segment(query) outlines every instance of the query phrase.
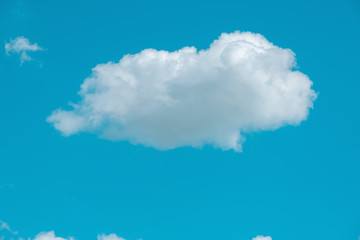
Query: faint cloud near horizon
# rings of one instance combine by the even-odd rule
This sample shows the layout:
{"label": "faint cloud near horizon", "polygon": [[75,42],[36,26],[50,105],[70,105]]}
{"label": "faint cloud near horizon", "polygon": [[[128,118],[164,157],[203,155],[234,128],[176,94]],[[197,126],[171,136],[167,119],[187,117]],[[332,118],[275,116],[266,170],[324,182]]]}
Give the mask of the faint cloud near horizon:
{"label": "faint cloud near horizon", "polygon": [[[69,237],[65,238],[56,236],[54,231],[49,231],[47,232],[41,232],[38,234],[33,238],[26,238],[29,240],[75,240],[75,238],[73,237]],[[108,235],[104,234],[100,234],[97,236],[97,240],[125,240],[125,239],[113,233]],[[267,236],[265,237],[261,235],[251,239],[254,240],[271,240],[273,239],[269,236]],[[4,236],[0,236],[0,240],[4,240],[5,238]],[[1,224],[4,223],[0,221],[0,229],[1,231]],[[20,237],[18,240],[23,240],[25,239]],[[5,223],[7,227],[9,226]]]}
{"label": "faint cloud near horizon", "polygon": [[[68,237],[64,238],[62,237],[56,236],[54,231],[43,231],[39,233],[33,238],[25,238],[18,236],[17,236],[18,240],[22,240],[26,239],[31,240],[75,240],[75,238],[73,237]],[[114,233],[110,234],[98,234],[97,239],[98,240],[125,240],[124,238],[120,237]],[[0,221],[0,231],[5,230],[9,232],[13,235],[18,235],[18,231],[13,231],[7,223],[1,220]],[[254,238],[251,239],[253,240],[271,240],[273,239],[269,236],[268,236],[259,235]],[[0,234],[0,240],[5,240],[6,236]],[[13,239],[15,238],[11,237],[9,238],[15,240]]]}
{"label": "faint cloud near horizon", "polygon": [[13,231],[7,223],[1,220],[0,221],[0,231],[5,230],[6,230],[12,234],[15,235],[19,234],[18,233],[17,231]]}
{"label": "faint cloud near horizon", "polygon": [[20,64],[21,66],[24,62],[33,60],[28,54],[28,52],[34,52],[41,51],[45,50],[36,43],[32,44],[29,39],[26,38],[22,36],[20,36],[14,39],[9,40],[11,41],[9,42],[5,42],[5,50],[7,55],[13,54],[17,54],[20,58]]}

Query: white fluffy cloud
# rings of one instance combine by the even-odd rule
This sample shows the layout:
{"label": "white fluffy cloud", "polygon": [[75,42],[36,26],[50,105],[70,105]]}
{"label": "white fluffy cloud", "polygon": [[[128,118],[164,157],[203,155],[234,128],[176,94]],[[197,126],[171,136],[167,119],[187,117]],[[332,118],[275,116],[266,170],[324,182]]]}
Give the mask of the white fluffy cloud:
{"label": "white fluffy cloud", "polygon": [[296,125],[306,119],[316,97],[316,93],[312,89],[312,83],[306,75],[292,69],[296,64],[294,54],[290,49],[283,49],[271,43],[261,35],[248,32],[236,32],[228,34],[224,33],[205,50],[198,51],[193,47],[185,47],[173,52],[146,49],[137,54],[124,56],[118,63],[111,62],[97,65],[82,85],[79,93],[82,98],[80,103],[72,105],[72,110],[57,109],[47,120],[66,137],[79,132],[89,132],[97,134],[103,138],[113,140],[127,140],[136,144],[142,144],[163,150],[184,146],[200,147],[205,144],[211,144],[220,148],[241,151],[241,144],[244,140],[242,133],[265,130],[273,130],[285,125]]}
{"label": "white fluffy cloud", "polygon": [[32,59],[28,54],[29,51],[33,51],[33,52],[37,51],[41,51],[43,50],[37,43],[31,44],[29,40],[29,39],[26,38],[22,36],[20,36],[15,39],[7,43],[5,43],[5,49],[7,56],[11,53],[15,53],[19,55],[20,57],[21,64],[25,62],[26,61],[31,61]]}
{"label": "white fluffy cloud", "polygon": [[253,240],[271,240],[273,239],[269,236],[265,236],[259,235],[261,236],[258,236],[252,239]]}

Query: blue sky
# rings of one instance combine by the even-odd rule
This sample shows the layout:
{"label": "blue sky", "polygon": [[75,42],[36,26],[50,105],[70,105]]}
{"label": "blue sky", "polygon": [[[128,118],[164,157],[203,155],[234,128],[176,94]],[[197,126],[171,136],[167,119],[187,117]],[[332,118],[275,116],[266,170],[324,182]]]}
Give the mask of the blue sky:
{"label": "blue sky", "polygon": [[[133,1],[13,1],[3,0],[0,4],[0,37],[3,45],[0,56],[0,217],[17,235],[0,228],[0,237],[31,238],[41,232],[55,231],[56,236],[66,238],[73,235],[76,239],[95,239],[100,234],[115,234],[126,239],[162,240],[205,239],[229,239],[250,240],[260,235],[269,236],[274,240],[358,239],[360,235],[360,195],[359,100],[360,4],[356,1],[234,1]],[[309,77],[318,96],[306,120],[302,119],[298,125],[286,124],[273,131],[261,125],[241,135],[247,139],[242,145],[242,153],[209,144],[199,147],[180,146],[169,150],[164,150],[127,141],[112,141],[96,134],[99,129],[80,132],[64,138],[47,119],[55,109],[67,108],[68,102],[80,103],[81,99],[78,93],[80,86],[98,64],[118,61],[126,54],[136,54],[147,48],[174,51],[186,46],[194,46],[198,49],[208,49],[210,44],[223,33],[232,33],[237,30],[258,33],[282,49],[291,49],[296,55],[297,69]],[[32,60],[22,62],[16,52],[6,53],[4,45],[21,35],[41,47],[42,51],[27,51]],[[229,117],[222,115],[221,121],[227,121]]]}

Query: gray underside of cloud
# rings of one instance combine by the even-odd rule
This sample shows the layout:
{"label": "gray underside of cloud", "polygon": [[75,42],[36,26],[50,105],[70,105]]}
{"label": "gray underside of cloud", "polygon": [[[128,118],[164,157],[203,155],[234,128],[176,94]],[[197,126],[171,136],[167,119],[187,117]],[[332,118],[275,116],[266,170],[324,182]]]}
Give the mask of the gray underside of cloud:
{"label": "gray underside of cloud", "polygon": [[72,104],[72,110],[57,109],[46,119],[65,136],[81,132],[88,132],[96,134],[103,138],[113,140],[126,140],[136,144],[141,144],[163,150],[186,146],[200,147],[206,144],[210,144],[220,148],[241,151],[241,145],[244,140],[241,133],[266,130],[273,130],[285,125],[297,125],[307,117],[317,95],[312,88],[312,83],[306,75],[293,69],[296,64],[294,53],[289,49],[283,49],[272,44],[261,35],[247,32],[235,32],[230,34],[224,33],[205,50],[198,51],[195,47],[185,47],[173,52],[146,49],[137,54],[124,56],[118,63],[111,62],[97,65],[82,85],[79,93],[82,99],[78,104]]}

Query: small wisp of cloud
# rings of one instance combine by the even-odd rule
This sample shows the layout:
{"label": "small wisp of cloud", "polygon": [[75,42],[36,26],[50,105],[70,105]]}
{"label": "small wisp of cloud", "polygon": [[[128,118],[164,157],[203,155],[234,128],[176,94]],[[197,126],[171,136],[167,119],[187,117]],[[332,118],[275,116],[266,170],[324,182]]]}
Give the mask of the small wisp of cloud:
{"label": "small wisp of cloud", "polygon": [[0,231],[5,230],[14,235],[18,235],[18,232],[17,231],[13,231],[10,227],[6,222],[0,220]]}
{"label": "small wisp of cloud", "polygon": [[97,238],[97,240],[126,240],[123,238],[119,237],[115,234],[111,234],[107,235],[103,234],[99,234]]}
{"label": "small wisp of cloud", "polygon": [[6,42],[5,45],[5,50],[7,55],[14,54],[15,54],[19,55],[20,61],[20,65],[27,61],[31,61],[32,59],[28,54],[28,52],[34,52],[41,51],[45,50],[36,43],[32,44],[28,39],[22,36],[20,36],[12,40],[11,38],[10,42]]}

